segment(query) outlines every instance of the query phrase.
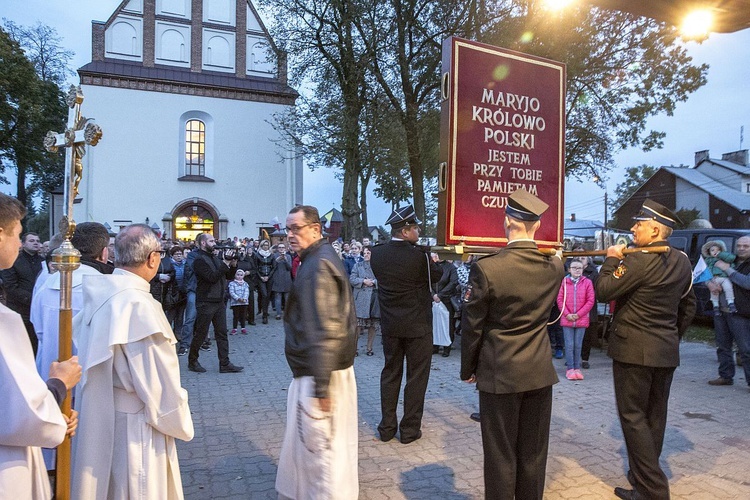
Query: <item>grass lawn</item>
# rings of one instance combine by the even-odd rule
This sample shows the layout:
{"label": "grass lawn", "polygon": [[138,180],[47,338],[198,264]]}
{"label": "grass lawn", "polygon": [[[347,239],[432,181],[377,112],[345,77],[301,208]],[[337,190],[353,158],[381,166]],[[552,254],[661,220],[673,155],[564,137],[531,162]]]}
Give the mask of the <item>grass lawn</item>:
{"label": "grass lawn", "polygon": [[707,344],[714,345],[715,337],[712,321],[700,319],[693,322],[686,332],[683,338],[685,341],[706,343]]}

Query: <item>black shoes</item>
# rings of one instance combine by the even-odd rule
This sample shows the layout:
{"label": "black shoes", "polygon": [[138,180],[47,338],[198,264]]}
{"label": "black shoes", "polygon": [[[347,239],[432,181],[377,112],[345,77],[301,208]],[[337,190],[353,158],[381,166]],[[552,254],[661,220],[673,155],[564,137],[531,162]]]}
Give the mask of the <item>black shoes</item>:
{"label": "black shoes", "polygon": [[264,324],[268,324],[268,317],[263,317],[262,319],[262,323]]}
{"label": "black shoes", "polygon": [[244,367],[233,365],[231,362],[227,364],[220,366],[220,370],[219,368],[220,373],[238,373],[243,371]]}
{"label": "black shoes", "polygon": [[207,352],[210,352],[211,350],[211,342],[208,340],[207,340],[200,346],[200,350]]}
{"label": "black shoes", "polygon": [[450,355],[451,350],[451,346],[444,346],[443,349],[442,357],[449,357]]}
{"label": "black shoes", "polygon": [[418,431],[416,435],[412,437],[405,437],[407,438],[401,437],[399,441],[403,444],[408,444],[421,438],[422,436],[422,430]]}
{"label": "black shoes", "polygon": [[589,361],[585,360],[582,360],[582,368],[585,369],[589,369],[590,367]]}
{"label": "black shoes", "polygon": [[191,371],[201,373],[205,373],[207,369],[203,368],[196,360],[196,362],[188,364],[188,370]]}
{"label": "black shoes", "polygon": [[390,441],[395,436],[395,432],[393,433],[385,433],[381,431],[379,431],[379,436],[381,441],[386,442]]}
{"label": "black shoes", "polygon": [[708,384],[714,386],[730,386],[734,384],[733,379],[729,379],[720,377],[719,378],[712,380],[708,381]]}
{"label": "black shoes", "polygon": [[479,412],[475,413],[473,413],[470,415],[470,419],[476,422],[480,422],[481,421],[481,417]]}
{"label": "black shoes", "polygon": [[187,354],[188,354],[188,349],[185,347],[180,347],[177,354],[179,355],[177,356],[183,356]]}
{"label": "black shoes", "polygon": [[635,489],[631,490],[619,487],[614,488],[614,494],[619,498],[626,500],[639,500],[643,498]]}

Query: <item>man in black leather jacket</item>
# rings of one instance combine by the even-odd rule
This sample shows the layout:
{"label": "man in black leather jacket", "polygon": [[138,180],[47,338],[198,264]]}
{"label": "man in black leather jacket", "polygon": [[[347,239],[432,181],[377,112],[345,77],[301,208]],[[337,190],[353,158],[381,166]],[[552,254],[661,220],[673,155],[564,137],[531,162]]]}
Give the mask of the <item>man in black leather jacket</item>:
{"label": "man in black leather jacket", "polygon": [[326,240],[321,238],[322,227],[317,209],[311,206],[298,206],[291,210],[286,220],[289,246],[299,254],[301,262],[284,312],[285,354],[294,378],[288,390],[287,424],[279,461],[276,488],[282,498],[356,498],[358,491],[358,465],[357,394],[353,365],[357,336],[356,319],[350,284],[341,260]]}

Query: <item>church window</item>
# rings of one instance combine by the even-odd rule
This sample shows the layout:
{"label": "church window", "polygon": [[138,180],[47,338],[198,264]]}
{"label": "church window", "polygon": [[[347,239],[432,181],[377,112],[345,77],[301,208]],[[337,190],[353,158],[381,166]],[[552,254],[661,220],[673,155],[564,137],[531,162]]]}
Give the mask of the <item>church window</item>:
{"label": "church window", "polygon": [[190,176],[205,176],[205,149],[206,145],[205,140],[205,124],[201,120],[191,119],[186,122],[185,155],[185,175]]}

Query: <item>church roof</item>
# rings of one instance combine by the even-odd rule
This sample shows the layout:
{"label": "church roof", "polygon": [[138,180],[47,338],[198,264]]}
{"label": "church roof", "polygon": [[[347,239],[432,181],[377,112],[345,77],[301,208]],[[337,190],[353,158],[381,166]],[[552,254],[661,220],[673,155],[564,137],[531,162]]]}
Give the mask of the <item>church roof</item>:
{"label": "church roof", "polygon": [[287,97],[293,99],[298,97],[298,93],[287,85],[268,78],[239,78],[231,74],[215,72],[194,72],[184,68],[156,65],[152,67],[144,67],[142,63],[118,60],[97,61],[86,64],[78,70],[81,76],[98,77],[121,77],[129,80],[134,79],[154,82],[158,81],[210,88],[218,88]]}

